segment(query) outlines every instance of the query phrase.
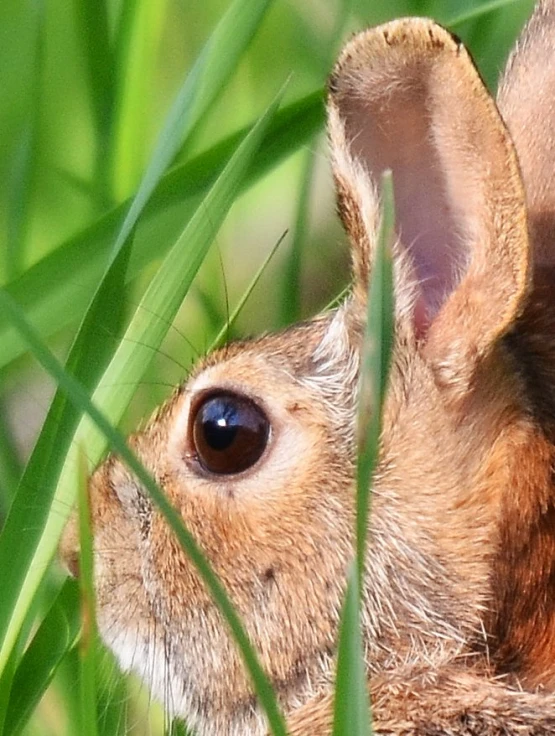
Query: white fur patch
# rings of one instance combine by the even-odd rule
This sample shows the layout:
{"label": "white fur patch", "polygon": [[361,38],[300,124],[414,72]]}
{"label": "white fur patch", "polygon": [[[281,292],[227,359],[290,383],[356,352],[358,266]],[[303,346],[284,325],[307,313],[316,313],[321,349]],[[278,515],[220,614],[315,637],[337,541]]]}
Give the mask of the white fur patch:
{"label": "white fur patch", "polygon": [[142,681],[147,684],[153,696],[158,700],[163,703],[169,715],[181,715],[188,710],[182,679],[177,676],[172,665],[173,657],[165,648],[163,642],[153,637],[145,637],[134,629],[128,628],[118,628],[111,626],[108,630],[103,632],[104,640],[114,653],[122,670],[136,674]]}

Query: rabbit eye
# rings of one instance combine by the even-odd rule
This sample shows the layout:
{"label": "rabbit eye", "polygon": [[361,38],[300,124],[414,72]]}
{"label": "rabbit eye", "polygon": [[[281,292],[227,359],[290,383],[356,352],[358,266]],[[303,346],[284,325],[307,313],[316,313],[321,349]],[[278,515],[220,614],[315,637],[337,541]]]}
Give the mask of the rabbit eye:
{"label": "rabbit eye", "polygon": [[262,410],[251,399],[229,392],[222,392],[215,394],[211,394],[198,404],[193,414],[192,425],[192,441],[198,459],[203,468],[211,473],[226,475],[237,474],[250,468],[260,459],[266,447],[269,435],[269,422]]}

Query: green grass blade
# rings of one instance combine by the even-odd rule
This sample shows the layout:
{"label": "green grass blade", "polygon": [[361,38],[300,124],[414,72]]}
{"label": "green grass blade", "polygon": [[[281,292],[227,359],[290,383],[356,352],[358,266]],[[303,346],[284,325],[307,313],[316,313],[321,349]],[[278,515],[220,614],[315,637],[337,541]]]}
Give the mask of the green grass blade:
{"label": "green grass blade", "polygon": [[372,271],[369,283],[367,322],[361,357],[357,422],[358,448],[356,513],[356,561],[348,577],[346,596],[341,619],[338,653],[333,736],[367,736],[371,732],[368,687],[360,623],[360,592],[364,576],[372,475],[378,459],[381,425],[381,411],[386,390],[393,338],[393,277],[391,251],[395,223],[392,175],[388,172],[382,177],[381,200],[381,226],[372,263]]}
{"label": "green grass blade", "polygon": [[21,474],[21,467],[12,436],[6,422],[6,415],[1,413],[3,408],[2,403],[0,403],[0,528],[16,490]]}
{"label": "green grass blade", "polygon": [[227,321],[223,326],[210,347],[211,352],[225,343],[229,337],[232,328],[264,272],[287,235],[286,230],[277,241],[267,256],[264,260],[247,287]]}
{"label": "green grass blade", "polygon": [[11,177],[7,229],[6,256],[6,275],[8,280],[15,278],[20,273],[25,257],[37,169],[37,161],[39,149],[42,91],[42,86],[45,63],[45,13],[42,0],[36,3],[34,15],[35,34],[34,49],[34,59],[32,70],[31,90],[27,107],[27,119],[21,131]]}
{"label": "green grass blade", "polygon": [[334,705],[333,736],[369,736],[371,732],[368,686],[360,624],[360,604],[359,581],[356,566],[353,565],[350,572],[340,626],[336,683]]}
{"label": "green grass blade", "polygon": [[[97,463],[106,447],[103,437],[84,418],[75,431],[74,417],[64,418],[63,407],[55,407],[39,440],[39,452],[31,458],[32,469],[27,472],[29,486],[22,484],[24,490],[18,504],[14,504],[0,539],[0,560],[7,560],[17,550],[16,564],[11,566],[0,607],[0,623],[4,628],[4,639],[0,654],[0,669],[5,663],[42,575],[54,552],[66,518],[75,497],[75,447],[86,443],[88,458],[93,465]],[[258,149],[268,124],[279,103],[278,97],[245,139],[192,217],[150,284],[94,395],[94,401],[108,412],[112,421],[118,421],[169,326],[216,232],[232,202],[239,183]],[[36,517],[31,524],[24,520],[29,516],[29,506]],[[42,481],[40,498],[37,493],[38,476]],[[42,468],[44,454],[47,459],[46,469]],[[56,513],[47,514],[51,504]],[[26,528],[26,535],[21,534],[21,528]],[[59,479],[55,493],[53,485]]]}
{"label": "green grass blade", "polygon": [[76,644],[81,624],[79,613],[79,594],[77,584],[72,580],[67,580],[34,636],[17,668],[12,689],[12,695],[7,712],[4,731],[11,736],[18,736],[23,729],[46,690],[60,662],[70,649]]}
{"label": "green grass blade", "polygon": [[106,157],[112,121],[114,100],[113,65],[114,56],[110,39],[107,6],[106,0],[74,0],[78,31],[77,36],[81,43],[82,55],[84,59],[88,84],[88,95],[92,109],[94,127],[96,138],[96,191],[100,202],[107,193],[108,174]]}
{"label": "green grass blade", "polygon": [[167,736],[194,736],[194,734],[191,734],[186,728],[183,723],[178,721],[174,721],[169,727],[166,731]]}
{"label": "green grass blade", "polygon": [[[32,267],[18,279],[5,288],[24,309],[27,316],[43,337],[48,337],[75,321],[82,315],[102,270],[122,216],[129,203],[124,203],[82,233],[63,244]],[[176,231],[174,211],[193,211],[195,205],[213,182],[248,129],[248,127],[222,141],[187,164],[177,167],[163,178],[144,214],[145,225],[138,224],[126,281],[135,278],[153,259],[163,257]],[[256,160],[241,184],[241,190],[251,186],[270,169],[308,140],[322,126],[324,116],[322,94],[320,90],[289,105],[277,114],[265,136]],[[25,343],[11,325],[0,316],[0,370],[25,352]],[[152,238],[153,232],[160,234],[160,238]]]}
{"label": "green grass blade", "polygon": [[234,0],[221,19],[184,82],[168,115],[138,190],[127,212],[112,249],[115,254],[128,237],[164,173],[233,74],[243,54],[259,26],[272,0]]}
{"label": "green grass blade", "polygon": [[129,703],[128,680],[127,676],[122,674],[114,661],[104,650],[100,649],[98,658],[97,687],[97,711],[99,736],[129,736],[130,730],[127,726],[127,719]]}
{"label": "green grass blade", "polygon": [[95,126],[102,136],[108,120],[113,97],[113,54],[109,34],[109,26],[106,0],[73,0],[78,23],[78,37],[81,42],[88,80],[90,101],[94,112]]}
{"label": "green grass blade", "polygon": [[349,294],[351,290],[351,286],[347,285],[341,289],[339,293],[330,300],[324,308],[324,311],[327,311],[336,307],[340,305]]}
{"label": "green grass blade", "polygon": [[120,28],[116,45],[115,75],[117,79],[115,96],[116,100],[110,154],[111,186],[115,201],[121,201],[133,190],[141,175],[145,160],[149,115],[151,111],[148,103],[152,98],[157,56],[168,5],[167,0],[125,0],[121,12]]}
{"label": "green grass blade", "polygon": [[[74,429],[81,415],[61,393],[57,392],[38,440],[22,477],[0,536],[0,568],[3,572],[3,588],[0,600],[0,673],[8,660],[54,551],[53,545],[49,558],[37,556],[50,519],[57,516],[64,517],[70,511],[63,504],[50,513],[51,504],[56,503],[55,494],[56,482],[62,469]],[[96,382],[97,376],[103,369],[110,355],[111,345],[106,340],[103,330],[98,331],[100,325],[112,324],[117,332],[125,306],[120,299],[129,250],[127,246],[121,252],[101,285],[67,361],[68,371],[77,372],[81,381],[90,389]]]}
{"label": "green grass blade", "polygon": [[[78,422],[80,414],[62,393],[57,392],[38,440],[21,480],[0,537],[0,569],[4,571],[3,596],[0,600],[0,673],[9,662],[23,626],[29,627],[35,597],[48,568],[48,560],[38,561],[35,552],[48,521],[55,487],[71,438],[72,429]],[[109,357],[111,347],[102,332],[98,334],[98,326],[108,323],[117,331],[126,306],[120,299],[128,260],[129,248],[127,244],[119,253],[99,286],[70,353],[67,363],[68,370],[76,373],[84,384],[91,387]]]}
{"label": "green grass blade", "polygon": [[84,736],[98,736],[96,705],[97,700],[96,679],[97,630],[96,621],[95,594],[93,580],[93,549],[90,511],[87,486],[88,480],[88,462],[81,446],[78,455],[78,507],[80,552],[79,569],[79,580],[83,628],[80,639],[80,692],[81,718],[80,733]]}
{"label": "green grass blade", "polygon": [[371,479],[378,457],[381,426],[381,409],[386,391],[393,339],[394,320],[393,301],[393,273],[391,248],[393,243],[395,222],[392,175],[388,172],[382,177],[381,200],[381,226],[373,260],[368,299],[366,332],[362,350],[359,388],[358,423],[357,504],[356,543],[358,572],[361,580],[364,572],[365,554],[368,530]]}
{"label": "green grass blade", "polygon": [[24,317],[23,313],[4,290],[0,289],[0,310],[11,320],[27,342],[34,355],[43,367],[55,380],[60,389],[87,415],[109,443],[111,447],[128,466],[154,501],[201,576],[228,625],[239,648],[252,679],[259,700],[266,713],[273,736],[286,736],[286,729],[271,686],[268,681],[240,620],[222,585],[192,536],[185,527],[180,517],[151,477],[128,447],[123,437],[96,407],[81,384],[65,371]]}
{"label": "green grass blade", "polygon": [[300,319],[301,314],[300,293],[302,258],[302,253],[307,231],[309,200],[312,187],[316,157],[314,151],[310,150],[305,154],[303,166],[293,237],[285,267],[282,301],[281,320],[284,325],[292,324]]}
{"label": "green grass blade", "polygon": [[450,28],[455,28],[466,23],[478,20],[484,16],[498,10],[516,3],[520,3],[524,0],[491,0],[460,14],[451,19],[446,21],[445,25]]}
{"label": "green grass blade", "polygon": [[12,688],[18,660],[18,652],[14,649],[9,658],[0,676],[0,734],[10,734],[5,728],[7,710],[9,706],[11,696],[13,691]]}

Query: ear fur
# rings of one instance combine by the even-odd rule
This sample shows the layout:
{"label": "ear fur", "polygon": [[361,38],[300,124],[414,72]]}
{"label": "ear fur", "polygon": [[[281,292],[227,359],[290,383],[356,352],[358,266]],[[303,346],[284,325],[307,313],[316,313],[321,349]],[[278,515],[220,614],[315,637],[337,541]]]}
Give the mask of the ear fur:
{"label": "ear fur", "polygon": [[392,169],[395,192],[396,226],[401,251],[408,255],[410,277],[405,289],[413,294],[411,317],[415,334],[442,383],[457,383],[464,391],[479,361],[518,316],[528,287],[528,247],[524,195],[514,148],[505,127],[468,54],[459,41],[438,25],[426,19],[403,19],[360,33],[345,47],[331,78],[329,92],[329,129],[340,213],[352,242],[356,301],[364,301],[375,239],[378,205],[376,192],[383,170]]}
{"label": "ear fur", "polygon": [[510,131],[516,147],[526,191],[531,236],[536,261],[541,264],[555,264],[555,186],[553,182],[555,165],[555,0],[539,0],[510,58],[499,88],[498,99],[499,108]]}

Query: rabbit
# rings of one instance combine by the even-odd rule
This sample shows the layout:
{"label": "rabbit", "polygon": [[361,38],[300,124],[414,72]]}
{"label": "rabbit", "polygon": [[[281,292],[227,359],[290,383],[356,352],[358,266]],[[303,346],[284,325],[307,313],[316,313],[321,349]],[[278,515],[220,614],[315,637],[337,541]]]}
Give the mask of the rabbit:
{"label": "rabbit", "polygon": [[[340,306],[278,333],[230,344],[205,358],[142,430],[129,438],[130,446],[159,483],[210,561],[237,608],[283,708],[292,736],[331,734],[338,627],[354,541],[357,396],[369,277],[380,223],[379,182],[384,169],[393,171],[396,218],[394,245],[395,337],[373,493],[362,598],[362,627],[375,733],[420,736],[537,735],[555,733],[555,288],[553,233],[555,222],[555,0],[540,0],[508,63],[495,105],[460,40],[429,19],[400,19],[355,35],[342,51],[328,84],[328,131],[339,213],[351,242],[353,289]],[[172,715],[185,718],[199,735],[266,734],[267,724],[232,638],[196,571],[138,481],[117,456],[110,456],[93,474],[89,489],[94,535],[98,628],[124,669],[139,673]],[[62,539],[61,555],[68,569],[75,571],[79,543],[74,521]]]}

